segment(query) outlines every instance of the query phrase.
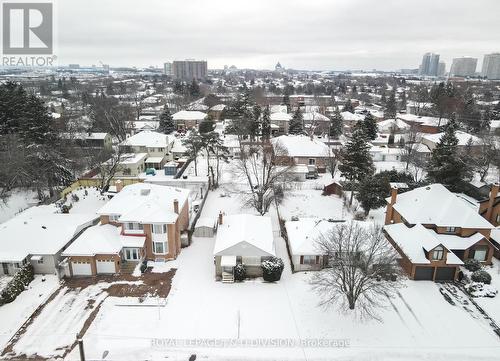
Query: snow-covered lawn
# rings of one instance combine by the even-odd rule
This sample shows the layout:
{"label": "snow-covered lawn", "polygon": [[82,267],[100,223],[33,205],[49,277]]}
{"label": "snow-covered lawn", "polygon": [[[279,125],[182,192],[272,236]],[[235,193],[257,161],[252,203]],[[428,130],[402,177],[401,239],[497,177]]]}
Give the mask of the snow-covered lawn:
{"label": "snow-covered lawn", "polygon": [[[475,299],[478,304],[487,312],[489,316],[493,318],[497,324],[500,324],[500,294],[497,294],[497,296],[493,298],[481,297]],[[493,265],[484,268],[492,277],[491,285],[499,291],[500,291],[500,261],[496,259],[493,259]]]}
{"label": "snow-covered lawn", "polygon": [[6,203],[0,201],[0,223],[4,222],[13,217],[18,213],[34,205],[38,204],[38,201],[36,192],[29,190],[21,189],[17,189],[12,192],[12,194],[7,198]]}
{"label": "snow-covered lawn", "polygon": [[[83,188],[84,187],[77,189],[68,195],[64,204],[68,206],[71,205],[70,213],[94,213],[106,203],[109,199],[105,196],[100,194],[99,190],[95,187],[91,187]],[[73,198],[74,195],[78,198]]]}
{"label": "snow-covered lawn", "polygon": [[347,209],[344,208],[342,198],[335,195],[323,196],[321,190],[309,189],[303,189],[299,190],[294,190],[285,193],[285,198],[279,209],[281,217],[288,220],[293,216],[302,217],[317,217],[327,219],[333,218],[337,220],[353,218],[351,217]]}
{"label": "snow-covered lawn", "polygon": [[[96,318],[83,338],[88,359],[99,359],[107,350],[109,359],[130,360],[140,359],[157,360],[185,360],[194,352],[202,360],[235,360],[277,359],[324,360],[340,359],[373,360],[447,360],[451,358],[463,360],[496,360],[500,341],[485,320],[473,316],[459,306],[453,306],[446,302],[435,283],[409,281],[387,308],[380,310],[381,322],[370,320],[361,321],[334,308],[326,309],[318,307],[318,298],[308,285],[309,273],[291,273],[283,239],[276,237],[278,255],[287,262],[281,281],[275,284],[264,283],[261,279],[233,284],[224,284],[215,281],[212,253],[214,238],[194,238],[192,246],[184,249],[178,259],[167,264],[177,270],[165,307],[126,307],[115,298],[109,297],[105,300]],[[325,339],[348,340],[350,346],[346,348],[270,347],[243,348],[231,347],[165,347],[152,345],[153,339],[236,339],[286,338],[291,339]],[[238,204],[233,199],[223,198],[228,209]],[[75,349],[66,360],[79,360]],[[213,215],[220,205],[208,207],[206,211]],[[276,217],[273,211],[273,230],[277,227]],[[218,201],[212,192],[209,201]]]}
{"label": "snow-covered lawn", "polygon": [[30,284],[27,290],[23,292],[11,303],[0,306],[0,352],[4,348],[9,340],[39,306],[45,302],[48,298],[59,286],[58,278],[54,275],[36,275],[34,280]]}

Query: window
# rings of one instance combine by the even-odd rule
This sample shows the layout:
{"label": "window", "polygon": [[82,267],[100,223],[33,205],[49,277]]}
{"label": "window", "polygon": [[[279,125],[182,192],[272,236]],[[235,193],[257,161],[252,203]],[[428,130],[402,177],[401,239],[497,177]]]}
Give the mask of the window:
{"label": "window", "polygon": [[302,264],[311,265],[316,264],[316,256],[307,255],[303,255],[305,256],[302,256]]}
{"label": "window", "polygon": [[44,263],[44,259],[42,257],[41,259],[37,260],[37,264],[43,264]]}
{"label": "window", "polygon": [[456,231],[456,227],[446,227],[446,233],[455,233]]}
{"label": "window", "polygon": [[314,158],[309,158],[308,163],[310,165],[315,165],[316,161]]}
{"label": "window", "polygon": [[118,214],[111,214],[113,215],[109,215],[109,221],[112,222],[118,222],[118,221],[120,217],[120,215]]}
{"label": "window", "polygon": [[166,253],[166,242],[153,242],[153,249],[154,253],[158,254],[162,254]]}
{"label": "window", "polygon": [[167,231],[167,225],[165,224],[154,224],[153,227],[153,233],[158,234],[165,234]]}
{"label": "window", "polygon": [[442,260],[444,255],[444,248],[440,246],[434,249],[432,257],[433,260]]}
{"label": "window", "polygon": [[143,230],[143,225],[139,223],[127,222],[129,223],[125,223],[124,226],[126,230]]}
{"label": "window", "polygon": [[474,252],[474,259],[481,262],[486,260],[488,249],[484,247],[480,247],[482,248],[476,248]]}

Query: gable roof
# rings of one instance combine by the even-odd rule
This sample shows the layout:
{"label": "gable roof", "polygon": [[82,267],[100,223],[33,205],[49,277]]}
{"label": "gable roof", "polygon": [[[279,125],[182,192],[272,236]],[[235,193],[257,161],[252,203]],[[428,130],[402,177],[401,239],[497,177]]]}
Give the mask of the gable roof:
{"label": "gable roof", "polygon": [[242,256],[242,254],[234,254],[237,248],[246,248],[249,253],[244,256],[275,256],[275,251],[271,221],[270,217],[250,215],[251,214],[240,214],[238,215],[232,215],[223,217],[223,224],[218,226],[217,234],[214,249],[214,256],[225,255],[233,255]]}
{"label": "gable roof", "polygon": [[329,154],[329,148],[326,144],[321,141],[316,139],[312,139],[308,136],[296,135],[298,136],[290,135],[283,135],[276,138],[272,138],[271,140],[273,147],[280,146],[285,150],[288,156],[293,157],[297,156],[300,157],[327,157]]}
{"label": "gable roof", "polygon": [[206,118],[207,114],[203,112],[197,111],[182,110],[172,115],[174,121],[175,120],[202,120]]}
{"label": "gable roof", "polygon": [[48,206],[39,206],[30,208],[4,223],[0,224],[0,261],[13,262],[18,262],[23,260],[26,256],[35,254],[40,255],[53,255],[60,251],[68,242],[84,229],[92,224],[98,217],[94,214],[69,214],[53,213],[53,209]]}
{"label": "gable roof", "polygon": [[190,191],[186,189],[147,183],[138,183],[126,186],[107,203],[97,211],[98,215],[120,215],[119,222],[136,222],[145,224],[154,223],[173,223],[177,220],[178,216],[174,211],[173,203],[177,198],[180,209],[188,198]]}
{"label": "gable roof", "polygon": [[143,146],[151,148],[156,147],[161,147],[165,148],[169,146],[174,140],[171,136],[161,133],[149,130],[144,130],[139,132],[123,141],[119,146]]}
{"label": "gable roof", "polygon": [[[458,197],[441,184],[436,183],[427,186],[416,188],[410,191],[397,195],[396,203],[392,206],[409,224],[433,224],[439,226],[447,226],[467,228],[489,229],[494,227],[485,219],[462,198]],[[390,203],[390,197],[385,199]]]}
{"label": "gable roof", "polygon": [[[432,230],[426,228],[420,224],[408,228],[404,223],[385,225],[384,229],[391,238],[405,254],[412,263],[425,264],[431,263],[425,253],[431,251],[441,244],[447,251],[446,264],[456,264],[460,265],[464,263],[449,249],[455,249],[459,250],[468,248],[485,237],[478,233],[468,237],[461,237],[453,235],[439,235]],[[453,247],[461,247],[459,248],[451,248]]]}

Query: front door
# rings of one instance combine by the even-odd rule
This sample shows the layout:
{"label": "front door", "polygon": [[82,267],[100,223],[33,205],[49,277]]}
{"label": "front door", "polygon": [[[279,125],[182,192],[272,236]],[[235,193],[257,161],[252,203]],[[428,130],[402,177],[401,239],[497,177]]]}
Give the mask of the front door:
{"label": "front door", "polygon": [[127,248],[125,251],[125,259],[131,261],[135,261],[139,260],[139,252],[137,248]]}

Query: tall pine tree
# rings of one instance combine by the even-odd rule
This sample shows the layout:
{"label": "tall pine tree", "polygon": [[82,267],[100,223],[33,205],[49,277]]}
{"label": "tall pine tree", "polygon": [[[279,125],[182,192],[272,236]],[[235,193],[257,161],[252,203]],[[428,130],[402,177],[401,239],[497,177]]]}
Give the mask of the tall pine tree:
{"label": "tall pine tree", "polygon": [[373,174],[375,170],[370,152],[370,145],[367,141],[366,135],[364,131],[361,127],[356,127],[353,132],[351,138],[341,151],[341,163],[339,166],[339,170],[341,171],[344,178],[351,183],[351,188],[352,190],[350,200],[350,204],[352,204],[354,190],[357,184]]}
{"label": "tall pine tree", "polygon": [[158,131],[165,134],[171,134],[174,130],[175,132],[175,126],[173,118],[167,105],[165,105],[164,109],[160,116],[159,121]]}
{"label": "tall pine tree", "polygon": [[395,94],[395,90],[392,90],[386,102],[384,109],[384,118],[387,119],[394,119],[396,118],[397,108],[396,98]]}
{"label": "tall pine tree", "polygon": [[343,130],[343,119],[337,106],[330,120],[329,132],[329,136],[335,139],[336,139],[342,134]]}
{"label": "tall pine tree", "polygon": [[463,181],[471,179],[471,171],[468,163],[458,149],[458,140],[456,136],[457,125],[453,114],[440,140],[432,152],[431,157],[427,166],[427,177],[430,182],[440,183],[446,186],[451,190],[458,191],[462,188]]}
{"label": "tall pine tree", "polygon": [[354,113],[354,108],[350,99],[348,99],[344,105],[343,109],[341,110],[344,112],[349,112]]}
{"label": "tall pine tree", "polygon": [[302,113],[298,107],[289,123],[289,127],[288,132],[290,134],[303,134],[303,117]]}
{"label": "tall pine tree", "polygon": [[362,127],[366,135],[367,139],[371,140],[375,140],[377,136],[378,131],[378,127],[375,119],[373,115],[369,112],[368,112],[362,122]]}
{"label": "tall pine tree", "polygon": [[264,109],[262,116],[261,133],[263,141],[264,140],[269,140],[271,135],[271,129],[270,110],[268,105]]}

